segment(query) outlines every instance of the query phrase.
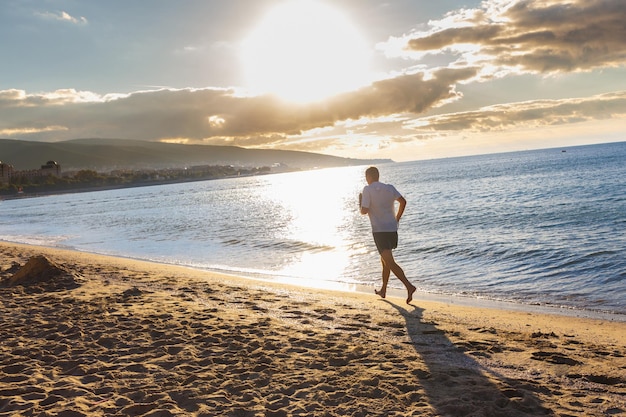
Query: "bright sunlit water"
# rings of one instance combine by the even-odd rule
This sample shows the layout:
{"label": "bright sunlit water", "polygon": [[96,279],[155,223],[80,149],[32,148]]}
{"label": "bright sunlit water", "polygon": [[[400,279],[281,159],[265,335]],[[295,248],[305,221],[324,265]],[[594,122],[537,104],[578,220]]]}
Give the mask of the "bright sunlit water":
{"label": "bright sunlit water", "polygon": [[[611,144],[500,154],[380,165],[381,181],[393,183],[409,202],[400,226],[400,245],[394,255],[412,282],[425,292],[514,301],[523,304],[541,304],[626,314],[626,143]],[[287,281],[310,286],[348,288],[357,283],[373,287],[380,282],[380,263],[371,238],[369,220],[358,213],[358,194],[364,185],[364,166],[333,169],[32,198],[2,201],[0,220],[0,240],[38,244],[122,256]],[[401,289],[401,284],[392,276],[390,285]]]}

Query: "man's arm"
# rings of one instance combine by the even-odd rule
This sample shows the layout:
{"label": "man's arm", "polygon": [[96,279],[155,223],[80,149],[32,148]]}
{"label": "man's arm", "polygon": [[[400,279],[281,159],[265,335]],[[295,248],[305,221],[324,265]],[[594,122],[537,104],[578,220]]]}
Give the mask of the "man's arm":
{"label": "man's arm", "polygon": [[396,216],[396,221],[399,222],[404,212],[407,202],[405,198],[401,196],[395,201],[398,201],[399,203],[399,207]]}
{"label": "man's arm", "polygon": [[369,210],[369,209],[362,206],[362,198],[363,196],[361,192],[359,195],[359,202],[360,212],[363,216],[364,215],[368,214]]}

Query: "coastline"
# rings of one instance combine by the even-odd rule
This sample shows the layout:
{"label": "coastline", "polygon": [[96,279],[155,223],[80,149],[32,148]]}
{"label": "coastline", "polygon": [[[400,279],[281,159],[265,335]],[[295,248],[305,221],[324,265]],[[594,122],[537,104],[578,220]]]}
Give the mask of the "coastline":
{"label": "coastline", "polygon": [[392,293],[384,300],[367,293],[305,288],[277,282],[260,281],[182,267],[45,247],[0,242],[2,257],[0,277],[4,281],[34,256],[43,255],[76,278],[77,286],[49,291],[24,286],[0,287],[0,340],[0,416],[74,411],[74,415],[324,415],[496,415],[519,416],[552,415],[620,415],[626,413],[626,322],[461,304],[418,297],[408,307],[401,296]]}
{"label": "coastline", "polygon": [[238,175],[232,175],[217,177],[193,178],[182,179],[182,178],[167,180],[159,180],[140,182],[127,183],[114,185],[91,186],[68,188],[62,188],[31,193],[25,192],[21,194],[0,194],[0,201],[7,200],[11,200],[27,198],[35,198],[59,195],[83,193],[101,191],[107,191],[134,188],[176,184],[181,184],[206,181],[210,181],[226,179],[277,174],[282,172],[268,172]]}
{"label": "coastline", "polygon": [[[580,308],[559,306],[548,304],[532,304],[467,295],[436,293],[422,291],[418,288],[413,297],[415,303],[430,302],[482,309],[514,311],[525,313],[534,313],[560,316],[622,322],[626,323],[626,315],[610,311],[584,309]],[[327,285],[322,284],[313,286],[287,279],[273,278],[264,274],[260,275],[254,276],[238,275],[243,278],[257,281],[283,284],[315,290],[319,289],[324,290],[364,294],[368,296],[372,295],[376,286],[364,284],[344,284],[328,281],[323,282]],[[387,294],[391,297],[402,299],[407,297],[404,289],[388,287]],[[216,273],[230,275],[228,272],[215,271]],[[210,269],[205,272],[212,273]]]}

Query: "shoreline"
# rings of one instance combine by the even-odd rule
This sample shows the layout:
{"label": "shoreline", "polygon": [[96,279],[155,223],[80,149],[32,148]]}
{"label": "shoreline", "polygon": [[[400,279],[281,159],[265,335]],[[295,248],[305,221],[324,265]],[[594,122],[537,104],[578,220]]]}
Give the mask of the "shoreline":
{"label": "shoreline", "polygon": [[34,256],[44,255],[73,277],[77,285],[49,290],[35,286],[0,287],[0,416],[38,414],[84,416],[126,415],[151,416],[207,416],[212,415],[287,416],[296,415],[359,416],[408,415],[441,416],[492,415],[496,416],[579,415],[598,416],[626,414],[626,322],[470,306],[416,298],[410,306],[392,293],[384,300],[373,294],[309,288],[215,273],[179,266],[46,247],[0,242],[0,279],[4,282]]}
{"label": "shoreline", "polygon": [[[0,201],[9,200],[14,200],[28,198],[36,198],[70,194],[86,193],[91,192],[119,190],[133,188],[179,184],[183,184],[196,182],[209,181],[267,175],[282,173],[282,172],[268,172],[239,175],[229,175],[218,177],[195,178],[164,180],[158,180],[142,182],[138,182],[114,185],[90,186],[51,190],[32,193],[23,192],[22,194],[0,194]],[[298,172],[296,170],[292,171],[283,171],[286,172]]]}
{"label": "shoreline", "polygon": [[[479,297],[440,293],[425,292],[419,289],[413,295],[414,301],[434,302],[438,303],[469,307],[512,311],[556,315],[566,317],[585,318],[589,319],[622,322],[626,323],[626,315],[611,311],[595,310],[546,304],[529,304],[513,301],[492,299],[484,297]],[[255,277],[235,274],[241,278],[266,282],[275,282],[305,288],[345,292],[352,292],[367,295],[375,296],[374,290],[377,286],[364,284],[343,284],[328,281],[328,286],[321,285],[317,286],[301,284],[289,279]],[[401,299],[406,298],[406,290],[397,288],[388,287],[387,292],[389,296]],[[229,275],[228,272],[205,269],[198,269],[202,271],[221,273]]]}
{"label": "shoreline", "polygon": [[[596,310],[547,304],[530,304],[513,301],[493,299],[468,295],[437,293],[426,292],[419,289],[412,295],[416,301],[430,301],[462,306],[545,314],[552,314],[567,317],[573,317],[622,322],[626,323],[626,314],[603,310]],[[274,283],[298,287],[306,289],[346,292],[353,292],[366,295],[372,295],[376,286],[358,283],[352,284],[320,280],[318,285],[307,285],[285,277],[272,276],[268,273],[258,273],[254,274],[238,273],[225,270],[203,268],[116,255],[111,255],[37,244],[23,243],[0,240],[0,244],[21,245],[84,253],[90,255],[124,259],[128,260],[175,267],[186,268],[210,274],[215,274],[240,278],[246,280]],[[388,287],[388,294],[393,297],[400,298],[407,297],[403,289]]]}

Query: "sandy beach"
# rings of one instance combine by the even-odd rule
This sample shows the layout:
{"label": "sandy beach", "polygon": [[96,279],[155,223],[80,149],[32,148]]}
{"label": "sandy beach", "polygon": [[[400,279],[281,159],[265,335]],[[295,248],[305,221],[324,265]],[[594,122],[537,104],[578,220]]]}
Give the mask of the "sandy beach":
{"label": "sandy beach", "polygon": [[626,416],[626,322],[473,307],[421,300],[418,293],[410,306],[401,298],[303,288],[258,281],[185,268],[34,246],[0,243],[0,416],[522,416]]}

